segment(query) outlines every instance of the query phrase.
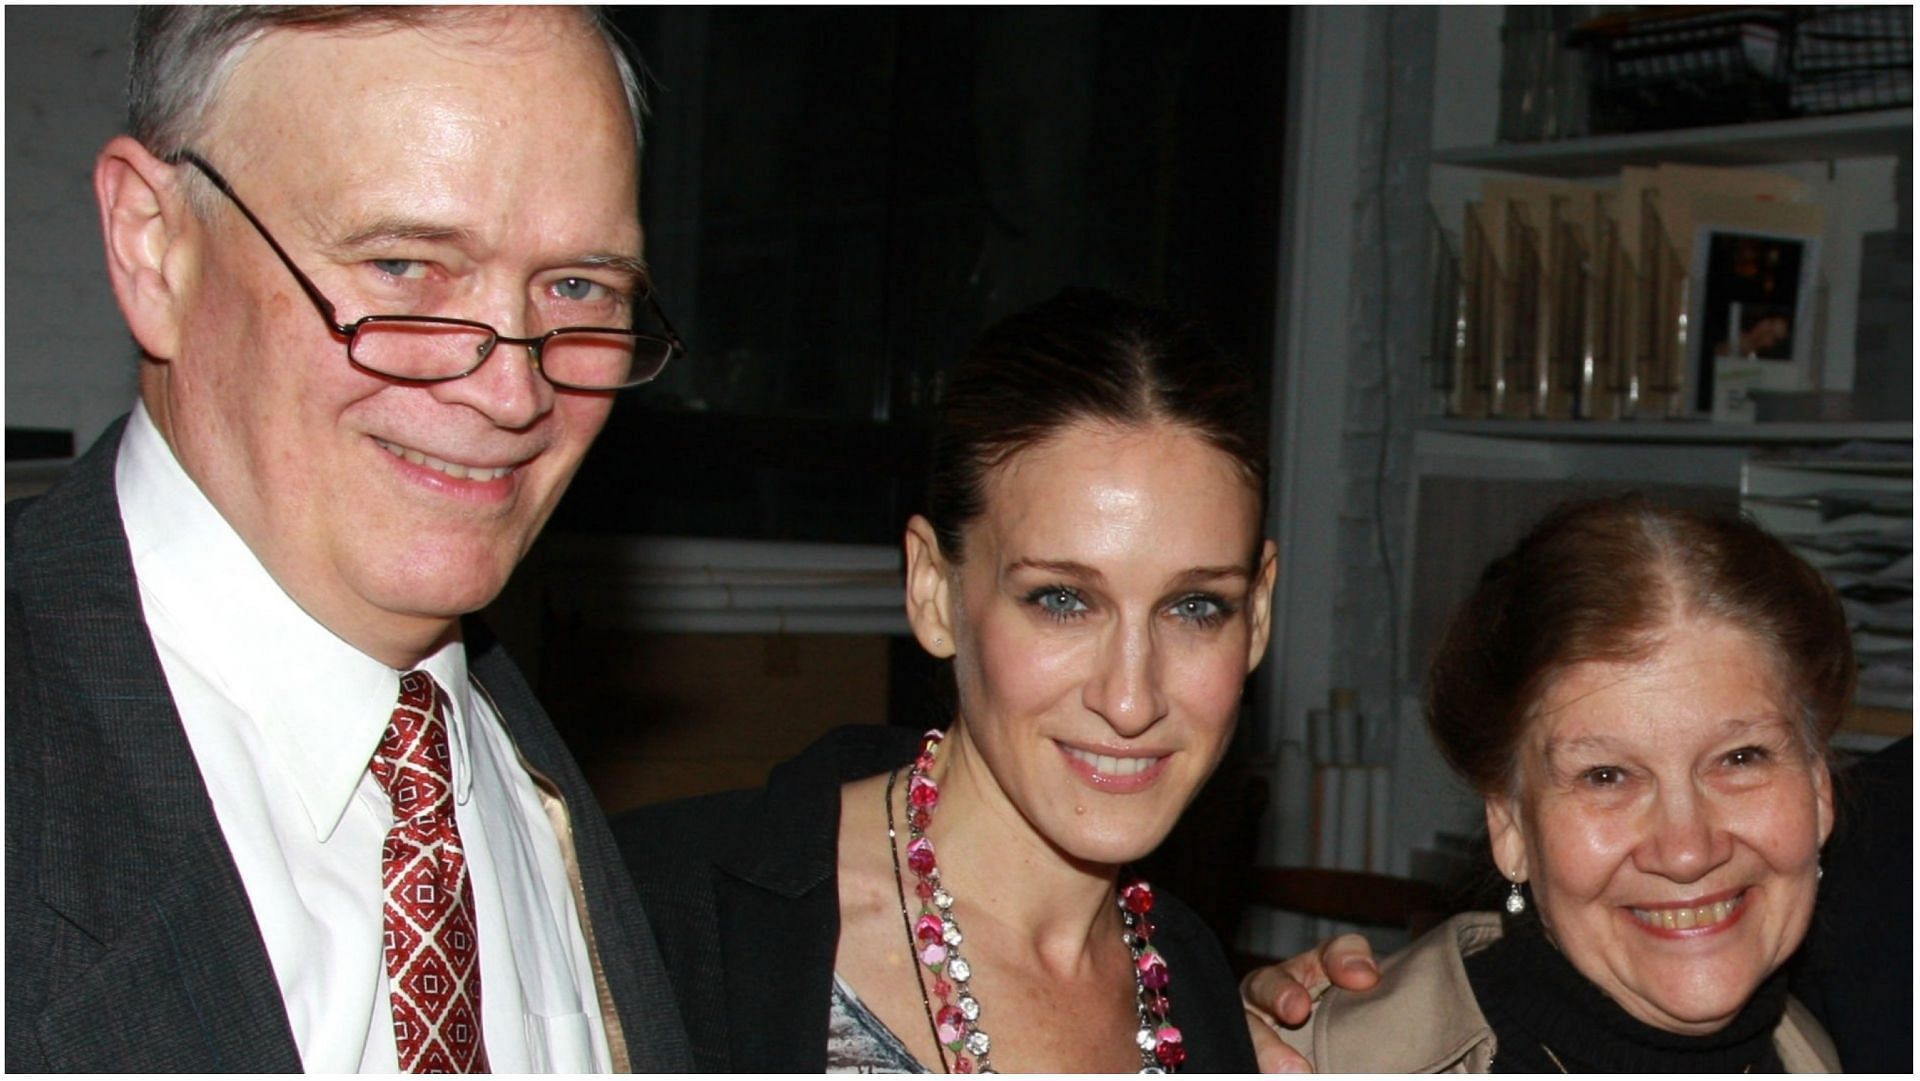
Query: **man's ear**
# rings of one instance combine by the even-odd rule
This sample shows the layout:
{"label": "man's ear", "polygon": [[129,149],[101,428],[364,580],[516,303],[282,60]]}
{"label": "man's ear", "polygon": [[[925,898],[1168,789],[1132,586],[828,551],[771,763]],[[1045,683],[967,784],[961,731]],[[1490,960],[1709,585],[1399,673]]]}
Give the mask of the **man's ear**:
{"label": "man's ear", "polygon": [[1248,664],[1249,672],[1257,667],[1265,655],[1271,634],[1272,597],[1277,571],[1277,550],[1274,540],[1265,540],[1263,544],[1259,563],[1249,595],[1251,627]]}
{"label": "man's ear", "polygon": [[921,515],[914,515],[907,525],[904,537],[906,568],[906,605],[908,618],[917,639],[925,650],[936,658],[948,658],[955,654],[955,640],[949,567],[932,524]]}
{"label": "man's ear", "polygon": [[175,357],[181,334],[181,290],[187,265],[183,255],[189,246],[179,243],[191,213],[180,191],[178,169],[159,159],[135,139],[122,135],[111,140],[98,155],[94,172],[94,187],[104,235],[109,277],[127,324],[146,355],[163,361]]}
{"label": "man's ear", "polygon": [[1526,837],[1517,798],[1487,796],[1485,800],[1485,811],[1489,837],[1496,866],[1504,877],[1513,882],[1525,882],[1529,876]]}

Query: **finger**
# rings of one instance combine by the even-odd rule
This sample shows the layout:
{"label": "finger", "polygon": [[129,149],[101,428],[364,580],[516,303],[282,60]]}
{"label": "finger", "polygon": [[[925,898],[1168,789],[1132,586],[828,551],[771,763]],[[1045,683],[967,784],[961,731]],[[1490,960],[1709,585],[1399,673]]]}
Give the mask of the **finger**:
{"label": "finger", "polygon": [[1356,934],[1347,934],[1335,938],[1321,948],[1320,965],[1334,985],[1350,991],[1363,991],[1371,988],[1379,981],[1379,969],[1370,945],[1364,937]]}
{"label": "finger", "polygon": [[1318,946],[1260,971],[1268,977],[1271,993],[1277,994],[1290,982],[1309,989],[1323,986],[1327,980],[1322,954],[1331,948],[1332,943],[1324,943]]}
{"label": "finger", "polygon": [[[1286,964],[1268,965],[1249,973],[1240,983],[1243,1006],[1289,1025],[1296,1025],[1304,1021],[1311,1009],[1311,997],[1308,989],[1288,973],[1287,966],[1303,960],[1295,957]],[[1313,966],[1317,971],[1318,961],[1313,960]]]}
{"label": "finger", "polygon": [[1312,1002],[1309,990],[1287,973],[1284,965],[1275,964],[1250,972],[1241,983],[1243,1007],[1289,1026],[1296,1026],[1304,1022],[1310,1013]]}
{"label": "finger", "polygon": [[1263,1073],[1309,1073],[1312,1069],[1305,1057],[1282,1041],[1277,1028],[1259,1011],[1249,1008],[1245,1012],[1259,1070]]}

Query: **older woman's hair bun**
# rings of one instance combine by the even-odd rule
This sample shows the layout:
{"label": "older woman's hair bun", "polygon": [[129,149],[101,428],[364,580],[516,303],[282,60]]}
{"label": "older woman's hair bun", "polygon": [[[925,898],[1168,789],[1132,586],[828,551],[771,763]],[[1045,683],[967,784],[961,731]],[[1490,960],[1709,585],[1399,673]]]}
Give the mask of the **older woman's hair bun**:
{"label": "older woman's hair bun", "polygon": [[1511,551],[1488,565],[1474,592],[1454,615],[1429,670],[1426,692],[1426,717],[1437,746],[1452,767],[1482,794],[1511,792],[1517,749],[1535,705],[1553,678],[1567,667],[1586,661],[1632,662],[1646,657],[1661,643],[1663,632],[1681,618],[1706,617],[1740,627],[1773,653],[1782,682],[1797,699],[1801,729],[1810,749],[1821,752],[1852,697],[1856,669],[1847,621],[1831,584],[1783,543],[1744,516],[1676,508],[1631,494],[1563,503],[1547,514]]}

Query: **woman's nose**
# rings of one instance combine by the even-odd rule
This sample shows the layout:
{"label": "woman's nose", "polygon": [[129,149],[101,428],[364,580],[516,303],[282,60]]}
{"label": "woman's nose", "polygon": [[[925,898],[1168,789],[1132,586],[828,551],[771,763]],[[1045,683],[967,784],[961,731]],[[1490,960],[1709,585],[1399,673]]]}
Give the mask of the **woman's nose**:
{"label": "woman's nose", "polygon": [[1663,785],[1646,817],[1646,832],[1636,853],[1639,868],[1682,884],[1698,881],[1725,862],[1732,852],[1730,838],[1719,822],[1714,803],[1690,784]]}
{"label": "woman's nose", "polygon": [[1131,738],[1145,731],[1167,714],[1167,705],[1162,685],[1159,657],[1148,625],[1123,622],[1113,628],[1101,643],[1095,665],[1083,688],[1083,702],[1087,708],[1103,717],[1115,733],[1125,738]]}

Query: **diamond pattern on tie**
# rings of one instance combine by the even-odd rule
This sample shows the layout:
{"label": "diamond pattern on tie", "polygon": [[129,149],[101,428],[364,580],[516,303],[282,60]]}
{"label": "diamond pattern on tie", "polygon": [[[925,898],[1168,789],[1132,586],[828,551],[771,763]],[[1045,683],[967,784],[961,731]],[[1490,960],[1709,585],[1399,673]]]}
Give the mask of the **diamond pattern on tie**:
{"label": "diamond pattern on tie", "polygon": [[479,1020],[481,988],[471,889],[452,802],[446,695],[425,671],[413,671],[401,676],[399,702],[370,768],[393,802],[394,821],[383,847],[382,879],[386,891],[383,946],[400,1068],[411,1073],[484,1072],[488,1069]]}

